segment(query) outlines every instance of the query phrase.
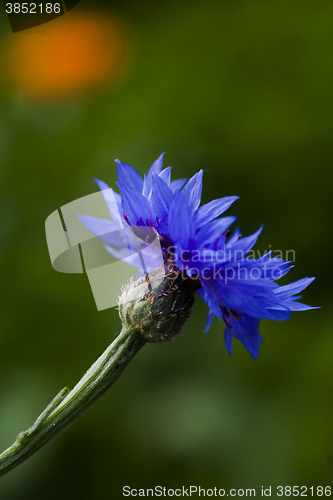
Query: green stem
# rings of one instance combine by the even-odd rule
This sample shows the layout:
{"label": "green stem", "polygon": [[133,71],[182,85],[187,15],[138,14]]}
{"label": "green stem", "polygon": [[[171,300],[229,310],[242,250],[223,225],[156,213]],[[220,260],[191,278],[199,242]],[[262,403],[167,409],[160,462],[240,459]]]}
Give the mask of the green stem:
{"label": "green stem", "polygon": [[71,391],[66,387],[57,395],[28,430],[20,433],[14,443],[0,455],[0,476],[4,475],[21,463],[49,441],[68,427],[112,386],[145,342],[142,338],[137,328],[123,328],[120,334],[90,368],[78,383]]}

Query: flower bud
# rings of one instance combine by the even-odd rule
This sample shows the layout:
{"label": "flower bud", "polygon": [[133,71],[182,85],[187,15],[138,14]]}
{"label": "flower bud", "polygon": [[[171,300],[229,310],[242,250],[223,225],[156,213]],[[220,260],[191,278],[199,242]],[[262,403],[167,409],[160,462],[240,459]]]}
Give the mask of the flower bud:
{"label": "flower bud", "polygon": [[194,294],[200,286],[198,278],[184,276],[175,266],[171,271],[166,272],[163,265],[158,268],[134,281],[125,286],[118,303],[120,317],[125,327],[138,327],[143,338],[148,342],[159,342],[171,340],[180,330],[189,315],[192,306],[194,302]]}

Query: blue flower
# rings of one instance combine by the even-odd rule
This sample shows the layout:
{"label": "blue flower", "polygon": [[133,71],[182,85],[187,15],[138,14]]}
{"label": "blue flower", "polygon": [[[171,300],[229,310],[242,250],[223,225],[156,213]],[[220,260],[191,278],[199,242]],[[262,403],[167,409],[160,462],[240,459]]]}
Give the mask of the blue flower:
{"label": "blue flower", "polygon": [[[200,282],[198,293],[209,306],[206,332],[210,326],[214,315],[225,322],[224,336],[226,349],[231,356],[233,337],[240,340],[253,357],[257,358],[262,340],[259,331],[259,319],[287,320],[292,312],[314,308],[296,301],[300,298],[298,294],[310,284],[314,278],[305,278],[285,286],[280,286],[275,282],[292,268],[291,262],[272,256],[272,250],[259,258],[249,257],[249,253],[255,244],[263,227],[250,236],[242,237],[238,229],[230,236],[229,228],[237,218],[233,216],[220,217],[239,197],[233,196],[219,198],[200,207],[203,171],[201,170],[190,179],[171,180],[171,167],[163,168],[163,153],[153,164],[144,178],[132,167],[117,160],[119,194],[115,193],[102,181],[96,180],[107,203],[112,221],[88,216],[78,216],[86,227],[107,244],[105,248],[117,258],[122,259],[146,272],[139,254],[128,255],[128,236],[120,236],[121,229],[131,228],[137,239],[149,243],[151,235],[158,237],[166,264],[175,266],[181,271]],[[158,266],[155,253],[148,250],[148,270]]]}

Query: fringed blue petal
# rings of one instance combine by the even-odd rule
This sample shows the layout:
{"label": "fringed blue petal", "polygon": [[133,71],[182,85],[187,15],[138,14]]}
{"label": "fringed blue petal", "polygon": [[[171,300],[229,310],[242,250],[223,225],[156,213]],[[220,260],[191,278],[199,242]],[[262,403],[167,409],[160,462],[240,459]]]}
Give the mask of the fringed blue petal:
{"label": "fringed blue petal", "polygon": [[152,188],[153,174],[159,175],[161,171],[163,165],[163,161],[165,153],[162,153],[157,160],[153,163],[148,172],[146,179],[144,192],[143,193],[145,197],[148,197],[150,192]]}
{"label": "fringed blue petal", "polygon": [[280,286],[275,292],[281,299],[286,300],[284,299],[289,299],[294,295],[300,292],[306,288],[307,288],[307,286],[313,282],[315,278],[304,278],[297,281],[284,286]]}
{"label": "fringed blue petal", "polygon": [[123,228],[119,229],[119,226],[112,222],[108,220],[95,217],[87,215],[78,215],[79,220],[84,224],[86,228],[102,241],[110,245],[112,245],[118,248],[127,247],[127,243],[126,232],[128,229]]}
{"label": "fringed blue petal", "polygon": [[228,352],[231,357],[232,354],[232,347],[233,341],[231,329],[229,327],[225,327],[224,334],[225,348]]}
{"label": "fringed blue petal", "polygon": [[153,174],[152,189],[151,194],[150,201],[155,211],[156,215],[159,219],[165,218],[168,216],[170,205],[174,196],[171,190],[163,179],[155,174]]}
{"label": "fringed blue petal", "polygon": [[259,356],[259,345],[262,344],[262,340],[261,336],[259,332],[259,319],[250,316],[242,317],[239,321],[231,316],[230,317],[230,323],[231,328],[226,327],[224,334],[226,348],[231,356],[232,342],[231,335],[235,336],[240,341],[255,360]]}
{"label": "fringed blue petal", "polygon": [[230,207],[239,197],[237,196],[232,196],[230,197],[226,197],[214,200],[204,205],[199,208],[195,215],[195,219],[196,227],[199,228],[206,224],[212,220],[218,217]]}
{"label": "fringed blue petal", "polygon": [[120,160],[116,159],[117,167],[118,179],[120,183],[124,184],[133,189],[141,193],[143,188],[143,180],[141,176],[136,169],[125,163],[120,162]]}
{"label": "fringed blue petal", "polygon": [[98,179],[94,179],[96,183],[102,192],[103,197],[108,207],[112,221],[117,224],[121,227],[124,227],[124,221],[122,215],[122,211],[121,198],[119,194],[115,192],[104,182]]}
{"label": "fringed blue petal", "polygon": [[239,259],[243,259],[255,244],[264,226],[261,226],[258,231],[251,235],[237,240],[234,244],[230,244],[230,240],[227,244],[227,249],[230,253],[230,258],[232,259],[234,255]]}
{"label": "fringed blue petal", "polygon": [[132,226],[141,225],[138,221],[142,220],[144,225],[153,218],[153,212],[151,207],[149,203],[143,195],[137,191],[119,182],[115,183],[117,184],[120,190],[122,201],[123,214],[127,217]]}
{"label": "fringed blue petal", "polygon": [[189,242],[190,239],[194,239],[195,233],[195,228],[190,208],[185,197],[181,191],[176,192],[170,205],[169,216],[169,231],[171,239],[174,243],[180,245],[184,249],[188,248]]}
{"label": "fringed blue petal", "polygon": [[191,177],[185,186],[182,190],[183,195],[186,199],[191,211],[191,215],[196,211],[200,204],[201,199],[202,185],[203,170],[199,170],[192,178]]}
{"label": "fringed blue petal", "polygon": [[232,224],[236,221],[236,217],[226,217],[212,221],[200,228],[196,235],[196,244],[198,248],[200,248],[207,244],[215,242],[217,238],[223,234],[230,226]]}
{"label": "fringed blue petal", "polygon": [[[172,167],[167,167],[158,174],[159,179],[160,178],[165,182],[168,187],[170,187],[171,179],[171,173]],[[156,173],[155,175],[157,175]]]}
{"label": "fringed blue petal", "polygon": [[170,187],[173,192],[175,192],[183,188],[183,187],[187,181],[187,179],[183,178],[185,179],[179,179],[172,181],[171,180]]}

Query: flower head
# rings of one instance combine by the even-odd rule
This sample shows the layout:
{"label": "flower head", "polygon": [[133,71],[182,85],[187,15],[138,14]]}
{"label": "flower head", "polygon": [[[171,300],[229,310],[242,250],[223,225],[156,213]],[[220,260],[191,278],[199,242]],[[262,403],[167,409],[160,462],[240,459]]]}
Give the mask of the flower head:
{"label": "flower head", "polygon": [[117,160],[119,194],[113,192],[104,182],[96,180],[108,205],[112,221],[104,220],[89,216],[78,216],[87,228],[106,243],[106,250],[119,259],[123,259],[140,269],[141,274],[157,267],[156,252],[147,247],[145,267],[139,251],[129,256],[128,251],[129,246],[128,237],[119,238],[119,229],[131,228],[132,235],[141,244],[149,245],[157,236],[167,270],[175,268],[183,274],[185,279],[191,277],[199,283],[197,292],[209,307],[206,331],[208,330],[214,315],[225,322],[224,336],[226,348],[231,356],[233,337],[239,340],[255,359],[259,353],[259,346],[262,342],[259,330],[259,319],[285,320],[289,318],[292,311],[314,309],[296,301],[300,298],[298,294],[310,284],[314,278],[305,278],[285,286],[280,286],[275,282],[292,268],[291,263],[271,255],[272,251],[258,258],[247,257],[261,232],[262,227],[250,236],[242,237],[237,228],[231,236],[229,228],[237,218],[233,216],[220,217],[239,197],[233,196],[219,198],[200,207],[203,171],[201,170],[190,179],[171,180],[171,167],[163,168],[163,153],[153,164],[144,178],[132,167]]}

